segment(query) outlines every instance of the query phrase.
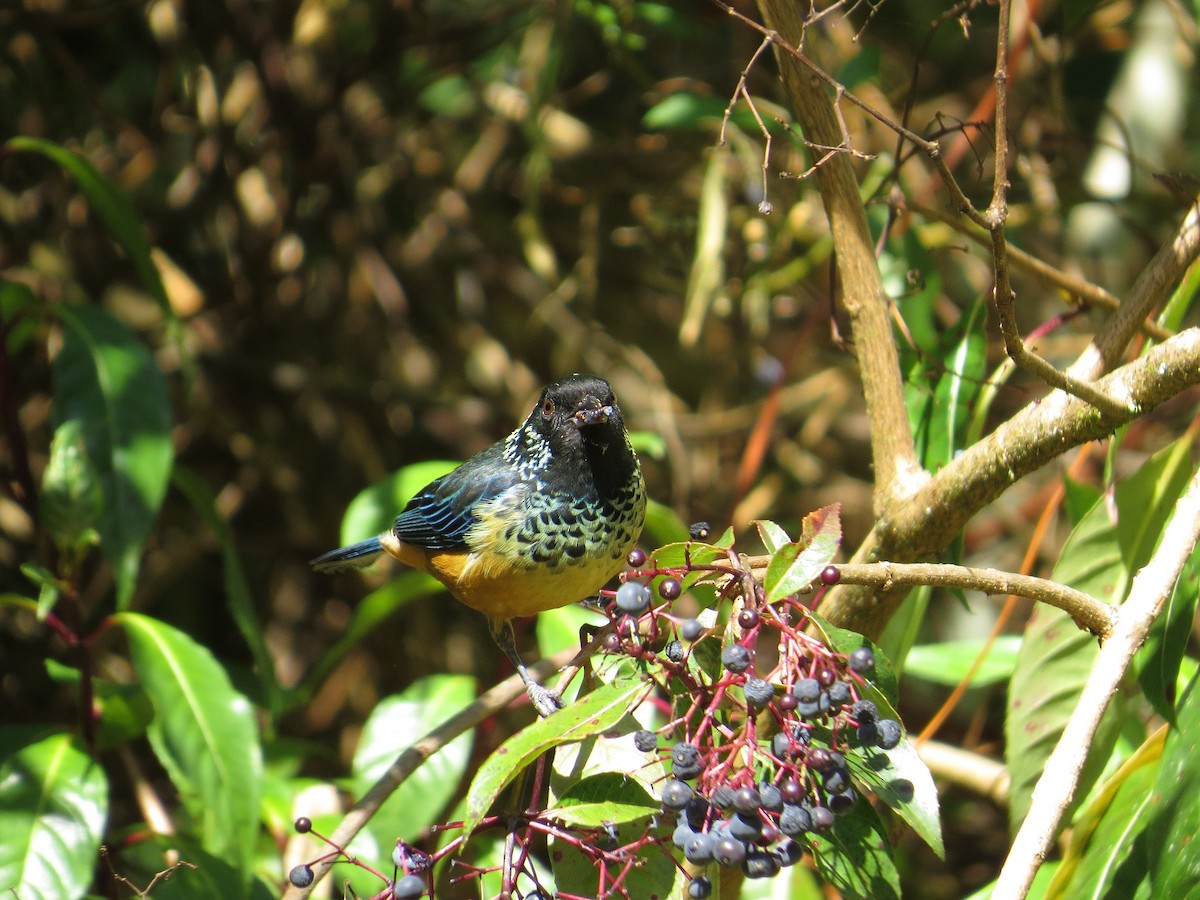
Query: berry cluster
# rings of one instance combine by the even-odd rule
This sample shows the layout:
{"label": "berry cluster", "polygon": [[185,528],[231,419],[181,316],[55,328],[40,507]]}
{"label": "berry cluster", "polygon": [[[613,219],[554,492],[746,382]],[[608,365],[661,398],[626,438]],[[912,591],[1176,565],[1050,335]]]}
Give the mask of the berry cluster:
{"label": "berry cluster", "polygon": [[[847,762],[848,753],[881,758],[901,742],[902,724],[879,713],[871,681],[876,665],[874,651],[865,645],[841,654],[805,632],[812,616],[795,596],[768,606],[759,587],[735,576],[725,582],[741,592],[742,608],[722,630],[694,618],[675,619],[669,602],[681,594],[680,578],[705,568],[720,572],[721,566],[657,569],[637,550],[628,560],[633,568],[609,608],[617,626],[605,647],[662,667],[674,691],[672,720],[656,731],[642,730],[632,735],[636,749],[669,760],[670,775],[657,786],[663,811],[673,817],[672,843],[692,866],[740,867],[748,878],[770,877],[800,860],[814,839],[834,828],[837,818],[852,811],[860,799]],[[767,672],[756,672],[756,655],[765,639],[779,649]],[[699,873],[688,882],[688,897],[710,897],[713,881]],[[651,591],[641,582],[655,580],[664,603],[651,610]],[[832,566],[820,574],[822,586],[837,583],[838,571]]]}

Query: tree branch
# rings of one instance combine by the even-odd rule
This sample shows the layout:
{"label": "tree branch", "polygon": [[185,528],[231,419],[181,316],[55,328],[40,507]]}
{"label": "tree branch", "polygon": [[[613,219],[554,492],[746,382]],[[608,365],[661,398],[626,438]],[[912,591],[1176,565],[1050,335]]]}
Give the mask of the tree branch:
{"label": "tree branch", "polygon": [[[876,480],[875,515],[886,515],[886,507],[893,497],[909,495],[928,479],[918,460],[906,409],[897,350],[894,341],[888,301],[877,264],[856,177],[850,160],[845,153],[833,153],[816,172],[833,240],[844,305],[850,318],[856,357],[863,376],[864,395],[873,438],[872,449]],[[760,0],[759,6],[767,30],[778,35],[773,45],[790,103],[806,139],[813,144],[836,147],[844,140],[833,103],[820,72],[797,50],[804,32],[798,6],[788,0]],[[755,26],[731,8],[725,9]]]}
{"label": "tree branch", "polygon": [[[884,559],[900,562],[928,559],[940,553],[976,512],[992,502],[1020,478],[1044,466],[1070,448],[1105,437],[1136,416],[1130,412],[1120,416],[1105,414],[1080,399],[1057,393],[1053,397],[1066,399],[1061,403],[1049,402],[1050,398],[1028,406],[942,468],[912,496],[891,506],[892,517],[880,520],[852,558],[852,562],[877,562]],[[1127,396],[1144,413],[1200,382],[1200,329],[1191,327],[1097,382],[1099,387],[1112,396]],[[904,595],[902,591],[879,596],[870,587],[840,584],[823,600],[823,611],[834,624],[877,637]]]}

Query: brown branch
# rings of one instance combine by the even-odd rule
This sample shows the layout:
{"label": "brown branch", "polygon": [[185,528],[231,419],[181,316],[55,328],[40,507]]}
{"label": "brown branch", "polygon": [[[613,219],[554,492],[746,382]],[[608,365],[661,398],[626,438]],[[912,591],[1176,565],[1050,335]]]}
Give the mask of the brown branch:
{"label": "brown branch", "polygon": [[[823,162],[817,174],[836,256],[843,303],[850,319],[873,439],[872,448],[876,479],[876,513],[883,515],[892,496],[909,494],[928,478],[918,461],[906,410],[898,356],[892,332],[888,301],[877,264],[855,173],[847,155],[839,152]],[[761,0],[760,7],[766,27],[754,23],[731,7],[723,6],[732,16],[771,36],[791,107],[806,138],[818,145],[837,146],[843,137],[834,105],[824,87],[832,81],[807,61],[797,48],[804,30],[797,5],[787,0]]]}
{"label": "brown branch", "polygon": [[[1037,404],[1031,404],[942,468],[913,495],[889,506],[891,517],[880,520],[854,555],[852,562],[875,562],[885,559],[900,562],[928,559],[942,552],[976,512],[988,505],[1019,479],[1038,470],[1069,449],[1105,437],[1136,416],[1131,412],[1111,416],[1076,398],[1057,393]],[[1127,396],[1144,414],[1200,382],[1200,328],[1186,330],[1100,380],[1099,387],[1112,396]],[[839,585],[825,598],[822,609],[834,624],[877,637],[906,592],[899,591],[883,594],[864,586]]]}

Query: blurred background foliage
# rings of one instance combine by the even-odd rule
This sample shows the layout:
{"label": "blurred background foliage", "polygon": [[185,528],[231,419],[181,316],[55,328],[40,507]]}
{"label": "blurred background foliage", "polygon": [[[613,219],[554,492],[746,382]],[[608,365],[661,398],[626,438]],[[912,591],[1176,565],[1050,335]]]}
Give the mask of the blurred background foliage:
{"label": "blurred background foliage", "polygon": [[[814,180],[795,178],[817,161],[792,129],[768,52],[747,75],[754,106],[735,103],[721,147],[722,115],[761,39],[713,4],[585,0],[494,2],[29,0],[0,7],[0,131],[49,139],[79,152],[132,197],[181,330],[173,341],[162,312],[71,179],[41,157],[10,153],[0,160],[0,273],[49,304],[100,303],[144,337],[172,381],[176,458],[211,490],[231,530],[281,683],[295,685],[341,633],[365,587],[360,579],[313,577],[306,560],[337,543],[342,513],[356,493],[403,465],[429,459],[463,459],[510,430],[547,380],[590,369],[610,379],[640,440],[651,493],[684,519],[742,526],[762,515],[792,527],[810,509],[840,501],[849,548],[871,527],[869,448],[859,384],[838,318],[829,239]],[[1020,49],[1011,76],[1013,242],[1120,295],[1196,191],[1186,172],[1196,172],[1195,9],[1178,2],[1062,2],[1019,4]],[[891,0],[838,6],[810,30],[807,51],[870,104],[943,144],[967,193],[984,206],[990,191],[990,134],[963,124],[989,119],[996,13],[988,4]],[[930,169],[907,150],[898,171],[894,132],[842,103],[875,228],[888,287],[906,326],[899,334],[915,393],[926,391],[969,316],[990,294],[987,252],[922,209],[952,213]],[[435,594],[412,604],[352,651],[286,727],[325,746],[330,773],[346,769],[362,722],[377,701],[428,672],[469,672],[488,685],[507,672],[480,618]],[[227,611],[221,545],[177,488],[171,491],[147,555],[133,606],[185,629],[225,661],[252,663]],[[988,878],[1008,842],[1001,812],[953,792],[943,800],[952,855],[927,895],[953,895]],[[10,721],[71,720],[73,700],[40,666],[50,639],[0,628],[0,700]],[[961,548],[962,559],[1015,570],[1055,472],[1020,484],[971,525]],[[45,469],[52,430],[49,364],[58,340],[48,324],[13,356],[13,383],[35,473]],[[0,500],[0,579],[35,554],[30,522],[11,499]],[[1017,275],[1018,311],[1026,331],[1070,310],[1056,291]],[[925,631],[941,639],[986,633],[989,605],[976,602],[972,616],[947,597]],[[999,739],[999,703],[981,688],[954,727],[973,746]],[[1051,360],[1071,360],[1095,326],[1086,313],[1039,340]],[[1135,425],[1125,447],[1155,449],[1188,412],[1171,407]],[[1017,375],[1002,388],[991,413],[1002,418],[1041,390]],[[926,716],[944,694],[915,687],[905,700]],[[763,197],[764,140],[755,112],[773,137]],[[89,606],[98,617],[108,611],[101,583]]]}

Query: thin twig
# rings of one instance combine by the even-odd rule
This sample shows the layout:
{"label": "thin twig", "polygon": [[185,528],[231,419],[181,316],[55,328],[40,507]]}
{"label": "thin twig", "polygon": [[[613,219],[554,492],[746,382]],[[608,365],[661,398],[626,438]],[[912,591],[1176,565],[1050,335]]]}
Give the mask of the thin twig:
{"label": "thin twig", "polygon": [[799,62],[820,80],[833,90],[839,91],[854,104],[883,125],[921,149],[934,165],[951,195],[957,209],[981,226],[989,227],[985,217],[969,200],[944,162],[939,145],[926,139],[890,118],[842,85],[799,49],[781,37],[778,33],[755,21],[721,0],[712,1],[726,13],[766,37],[770,37],[776,47]]}
{"label": "thin twig", "polygon": [[[994,278],[994,296],[1001,332],[1007,353],[1017,365],[1052,387],[1076,396],[1110,415],[1118,415],[1125,411],[1125,404],[1107,395],[1092,384],[1059,371],[1050,363],[1029,349],[1022,338],[1016,321],[1014,305],[1015,296],[1010,283],[1006,227],[1008,212],[1007,196],[1010,185],[1008,177],[1009,142],[1008,127],[1008,34],[1010,23],[1011,0],[1000,0],[995,73],[995,131],[993,192],[991,202],[984,216],[991,236]],[[1134,407],[1127,411],[1136,414],[1138,410]]]}
{"label": "thin twig", "polygon": [[[1084,305],[1112,312],[1119,308],[1121,301],[1103,287],[1069,274],[1026,251],[1008,243],[1007,248],[1008,260],[1012,268],[1039,280],[1048,286],[1061,291]],[[914,203],[907,203],[907,209],[922,217],[940,222],[982,246],[990,248],[990,236],[972,225],[933,207]],[[1159,341],[1168,339],[1174,332],[1144,318],[1139,327],[1143,333]]]}
{"label": "thin twig", "polygon": [[1184,565],[1200,538],[1200,471],[1196,471],[1184,495],[1178,501],[1152,561],[1139,572],[1131,584],[1126,602],[1118,609],[1114,629],[1097,656],[1077,704],[1034,789],[1028,813],[1015,838],[992,894],[992,900],[1018,900],[1025,897],[1077,786],[1080,774],[1102,717],[1135,655],[1163,608]]}

